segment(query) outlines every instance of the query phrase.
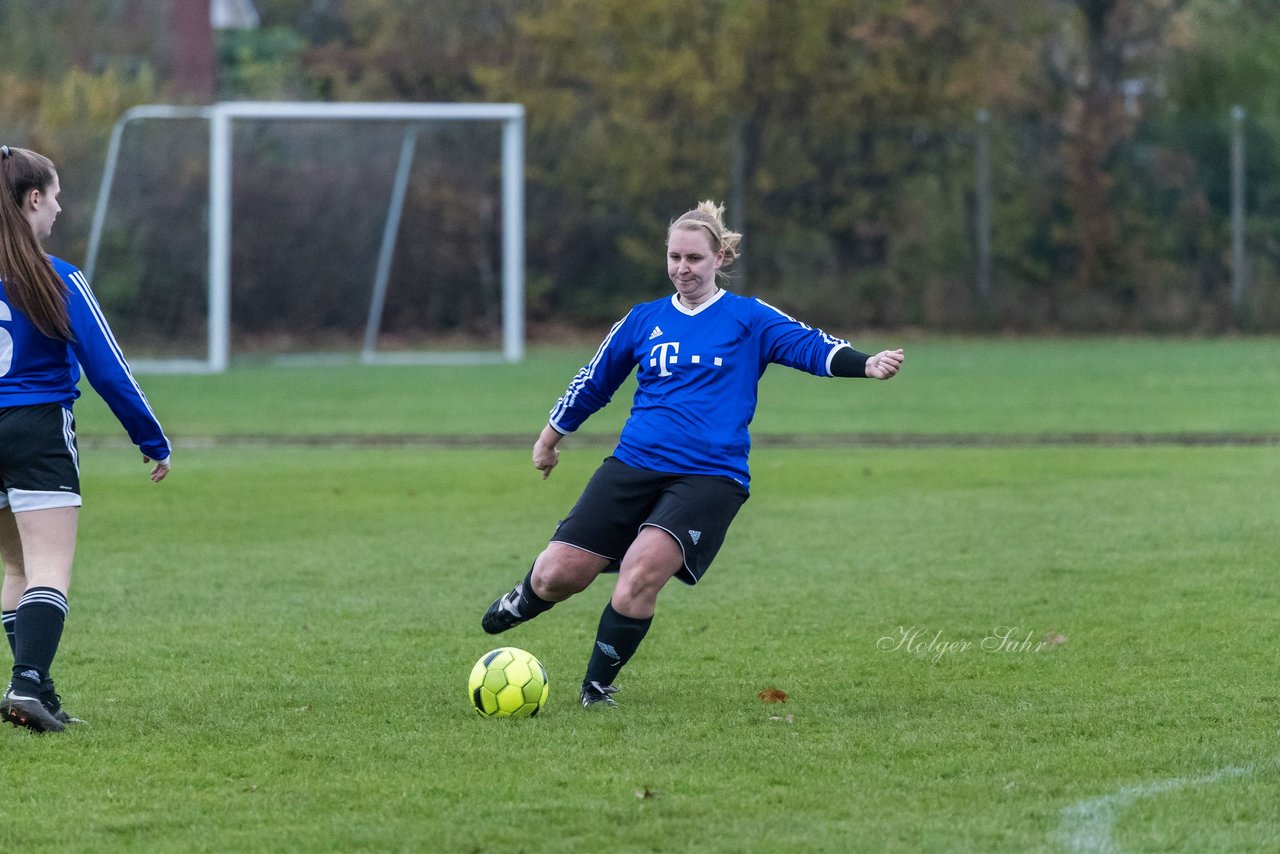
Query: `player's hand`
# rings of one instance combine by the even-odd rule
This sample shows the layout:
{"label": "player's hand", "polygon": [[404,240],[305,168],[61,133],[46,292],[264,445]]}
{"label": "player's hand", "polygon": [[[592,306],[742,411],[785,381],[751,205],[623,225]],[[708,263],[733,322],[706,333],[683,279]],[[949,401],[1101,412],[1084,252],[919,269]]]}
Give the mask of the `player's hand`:
{"label": "player's hand", "polygon": [[[158,483],[165,479],[169,473],[171,465],[171,458],[167,458],[163,460],[156,460],[155,464],[150,473],[150,478],[154,483]],[[144,463],[148,463],[152,462],[151,458],[144,455],[143,458]]]}
{"label": "player's hand", "polygon": [[867,360],[865,371],[867,377],[882,380],[890,379],[896,375],[900,369],[905,357],[903,349],[881,351]]}
{"label": "player's hand", "polygon": [[557,448],[548,446],[540,440],[534,443],[532,459],[534,465],[541,473],[544,480],[548,478],[552,470],[558,463],[559,452]]}

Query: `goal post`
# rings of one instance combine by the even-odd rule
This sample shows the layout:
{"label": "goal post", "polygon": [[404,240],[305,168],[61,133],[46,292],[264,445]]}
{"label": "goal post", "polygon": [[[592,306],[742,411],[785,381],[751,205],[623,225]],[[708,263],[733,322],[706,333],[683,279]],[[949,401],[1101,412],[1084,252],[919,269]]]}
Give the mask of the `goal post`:
{"label": "goal post", "polygon": [[[521,361],[524,354],[524,108],[520,104],[271,102],[239,101],[196,107],[145,105],[129,109],[114,125],[94,216],[85,268],[92,281],[124,129],[131,122],[152,119],[207,119],[209,128],[207,356],[202,360],[134,360],[139,369],[222,372],[229,368],[232,346],[231,299],[232,289],[233,129],[237,120],[402,122],[406,129],[387,210],[373,283],[360,360],[371,364],[446,363]],[[430,351],[378,353],[376,343],[391,262],[418,129],[432,122],[496,122],[501,124],[500,164],[501,248],[501,351]]]}

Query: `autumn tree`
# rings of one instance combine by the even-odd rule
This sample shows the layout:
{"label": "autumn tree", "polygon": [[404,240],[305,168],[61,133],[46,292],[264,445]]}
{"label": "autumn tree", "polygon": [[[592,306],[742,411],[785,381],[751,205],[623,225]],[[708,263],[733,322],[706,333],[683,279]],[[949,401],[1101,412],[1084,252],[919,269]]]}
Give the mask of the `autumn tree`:
{"label": "autumn tree", "polygon": [[1058,292],[1054,321],[1069,326],[1093,326],[1119,323],[1125,300],[1116,296],[1134,290],[1139,269],[1145,264],[1143,241],[1126,201],[1135,188],[1127,185],[1122,164],[1125,146],[1131,141],[1159,79],[1159,70],[1168,56],[1168,33],[1183,0],[1071,0],[1059,3],[1062,27],[1048,30],[1039,50],[1045,72],[1041,101],[1036,105],[1040,119],[1061,142],[1050,153],[1056,166],[1046,164],[1047,186],[1060,188],[1061,195],[1051,237],[1059,253],[1054,265]]}
{"label": "autumn tree", "polygon": [[550,216],[530,218],[547,229],[537,235],[546,249],[547,279],[538,290],[550,306],[579,309],[587,304],[607,313],[650,292],[668,220],[703,196],[730,200],[729,217],[748,231],[745,260],[752,289],[785,296],[800,311],[823,303],[828,315],[842,322],[906,322],[892,291],[903,283],[887,271],[909,252],[916,216],[935,208],[924,196],[959,192],[921,180],[912,196],[903,186],[957,157],[952,131],[977,105],[1016,97],[1018,70],[1028,62],[1026,51],[1005,37],[1020,21],[999,3],[908,0],[855,4],[830,0],[755,0],[751,2],[684,4],[661,0],[556,0],[522,15],[511,61],[492,67],[484,79],[494,97],[523,101],[529,109],[535,179]]}

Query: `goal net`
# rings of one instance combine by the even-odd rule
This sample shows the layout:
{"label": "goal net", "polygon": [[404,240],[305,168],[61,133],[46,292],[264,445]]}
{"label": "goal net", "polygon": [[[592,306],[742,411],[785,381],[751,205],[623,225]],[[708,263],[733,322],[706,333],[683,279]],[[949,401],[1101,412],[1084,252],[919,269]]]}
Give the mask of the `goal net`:
{"label": "goal net", "polygon": [[400,363],[519,361],[523,356],[523,107],[513,104],[435,104],[228,102],[205,107],[142,106],[128,111],[114,127],[83,268],[138,370],[223,371],[234,358],[278,361]]}

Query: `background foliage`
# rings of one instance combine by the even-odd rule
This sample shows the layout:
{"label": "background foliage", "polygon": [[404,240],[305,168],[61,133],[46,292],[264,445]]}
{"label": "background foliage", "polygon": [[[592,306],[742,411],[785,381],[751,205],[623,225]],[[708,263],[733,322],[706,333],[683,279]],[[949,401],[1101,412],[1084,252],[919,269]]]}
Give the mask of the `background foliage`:
{"label": "background foliage", "polygon": [[[529,316],[536,323],[598,324],[663,289],[660,255],[666,224],[701,198],[725,200],[732,222],[747,235],[737,288],[766,297],[823,326],[921,326],[956,329],[1202,331],[1280,327],[1280,163],[1280,42],[1273,3],[1251,0],[1057,0],[1032,5],[983,0],[704,0],[481,0],[467,4],[381,0],[258,0],[261,29],[218,33],[218,97],[433,101],[517,101],[527,106]],[[64,187],[93,187],[109,123],[129,104],[168,98],[165,36],[152,0],[85,3],[16,1],[0,7],[0,106],[7,138],[46,149],[64,166]],[[278,147],[281,156],[237,180],[238,210],[263,211],[273,225],[236,232],[237,329],[271,335],[309,321],[277,310],[320,287],[340,294],[363,288],[382,213],[334,203],[388,182],[396,147],[357,135],[343,143],[248,138],[236,145]],[[455,143],[450,179],[434,164],[408,201],[401,234],[432,236],[400,244],[389,307],[394,332],[486,324],[495,316],[493,206],[478,187],[493,178],[485,152]],[[157,267],[146,230],[123,222],[115,235],[112,294],[153,306],[171,298],[175,280],[199,280],[199,264]],[[1230,109],[1236,104],[1246,112],[1248,293],[1242,306],[1231,304]],[[989,299],[975,289],[976,111],[987,110],[993,158],[993,274]],[[164,223],[203,204],[203,149],[189,144],[177,179],[146,194]],[[282,162],[301,162],[292,145],[334,146],[332,163],[320,174],[271,171]],[[201,257],[198,227],[187,236],[165,229],[174,259]],[[77,259],[88,217],[61,234],[61,253]],[[297,255],[280,252],[279,240],[301,234]],[[431,274],[434,292],[415,286]]]}

